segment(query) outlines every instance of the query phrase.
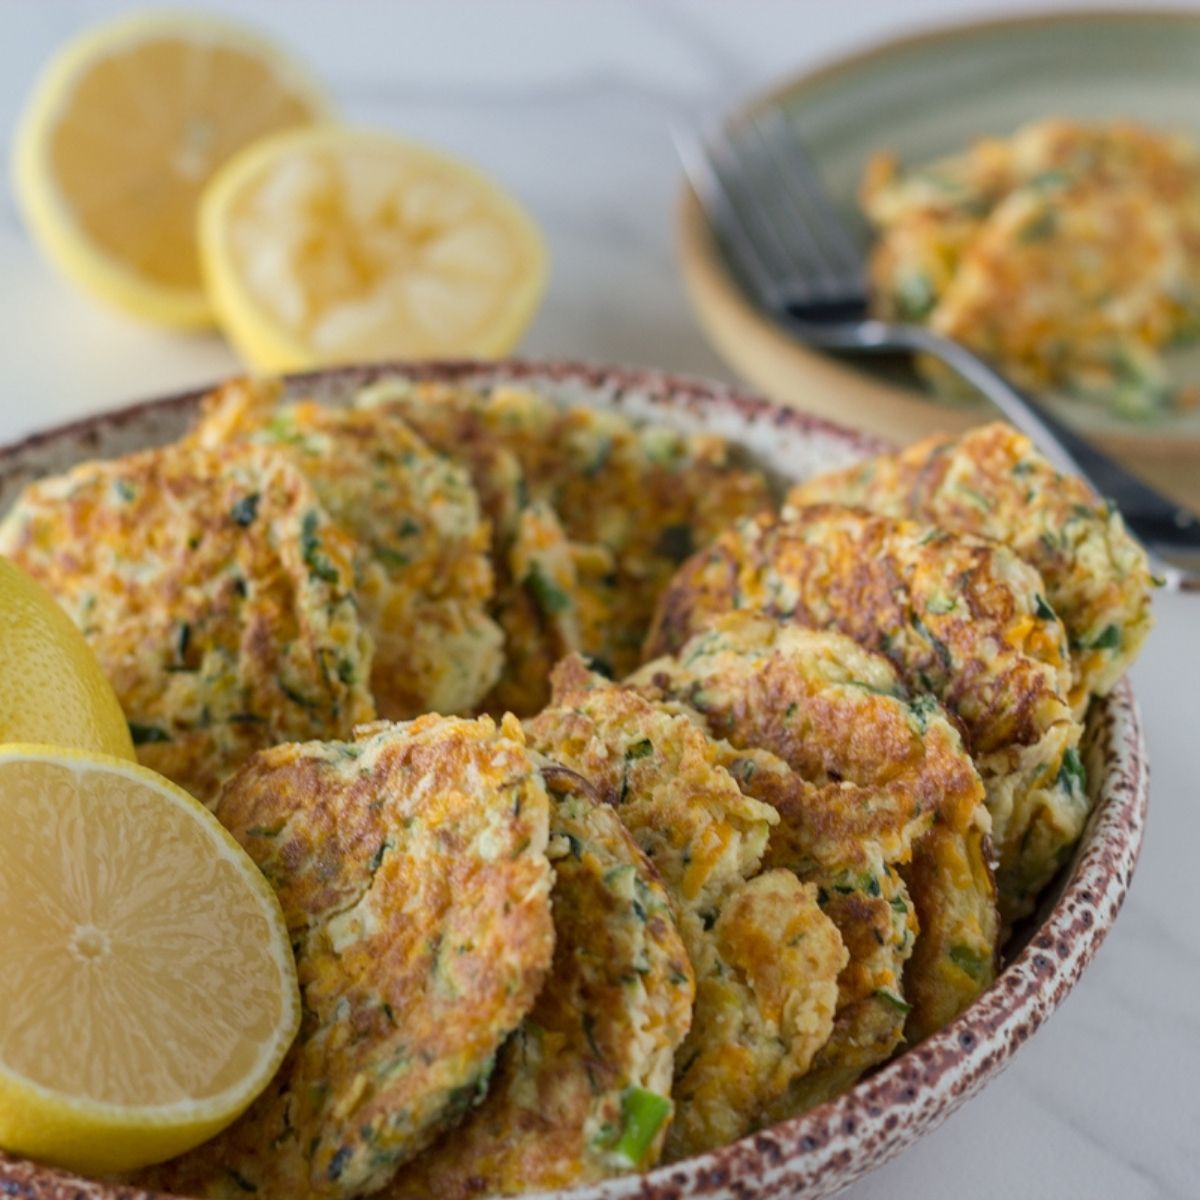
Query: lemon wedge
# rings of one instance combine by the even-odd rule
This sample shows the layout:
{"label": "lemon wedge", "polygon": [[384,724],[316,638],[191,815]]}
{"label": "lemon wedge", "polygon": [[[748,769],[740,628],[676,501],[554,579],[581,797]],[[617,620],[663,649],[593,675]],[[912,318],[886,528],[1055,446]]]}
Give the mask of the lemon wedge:
{"label": "lemon wedge", "polygon": [[546,254],[536,227],[519,205],[478,172],[438,153],[384,134],[324,125],[277,135],[243,151],[218,174],[201,201],[200,239],[205,275],[222,328],[251,368],[281,372],[348,360],[458,356],[493,357],[511,350],[531,319],[544,288]]}
{"label": "lemon wedge", "polygon": [[300,1013],[296,974],[282,912],[271,888],[247,855],[206,809],[170,782],[131,762],[46,747],[0,747],[0,1129],[0,1148],[88,1174],[127,1170],[175,1156],[212,1136],[236,1117],[271,1080],[298,1028]]}
{"label": "lemon wedge", "polygon": [[113,690],[85,639],[50,594],[9,560],[0,555],[0,743],[33,741],[97,751],[134,761],[135,753],[126,720]]}
{"label": "lemon wedge", "polygon": [[251,31],[204,15],[164,12],[124,17],[85,32],[55,55],[39,79],[18,128],[14,164],[18,198],[34,236],[50,259],[68,276],[103,299],[142,318],[170,326],[202,326],[213,322],[196,250],[195,222],[198,199],[211,174],[235,152],[263,135],[310,122],[330,112],[323,93],[303,68]]}

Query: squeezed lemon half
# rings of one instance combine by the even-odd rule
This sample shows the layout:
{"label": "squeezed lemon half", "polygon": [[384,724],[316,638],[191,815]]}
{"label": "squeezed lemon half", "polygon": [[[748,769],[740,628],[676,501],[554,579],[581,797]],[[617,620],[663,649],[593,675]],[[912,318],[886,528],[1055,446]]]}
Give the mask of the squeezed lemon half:
{"label": "squeezed lemon half", "polygon": [[55,55],[39,79],[18,128],[14,162],[18,198],[35,238],[62,272],[101,298],[140,317],[169,326],[202,326],[213,322],[196,249],[195,222],[200,194],[217,168],[241,148],[264,135],[314,121],[330,112],[323,92],[305,70],[262,37],[235,24],[198,14],[159,12],[123,17],[81,34]]}
{"label": "squeezed lemon half", "polygon": [[145,768],[119,759],[41,746],[0,746],[0,1144],[0,1148],[87,1173],[127,1170],[175,1156],[215,1134],[242,1112],[273,1076],[298,1028],[300,1016],[296,974],[284,920],[275,895],[252,861],[206,809],[179,788]]}
{"label": "squeezed lemon half", "polygon": [[287,371],[343,361],[457,356],[492,357],[509,352],[532,319],[545,284],[546,254],[534,223],[518,204],[475,170],[429,149],[383,134],[326,124],[274,136],[246,149],[221,170],[201,201],[200,237],[205,276],[221,326],[249,366],[266,371]]}

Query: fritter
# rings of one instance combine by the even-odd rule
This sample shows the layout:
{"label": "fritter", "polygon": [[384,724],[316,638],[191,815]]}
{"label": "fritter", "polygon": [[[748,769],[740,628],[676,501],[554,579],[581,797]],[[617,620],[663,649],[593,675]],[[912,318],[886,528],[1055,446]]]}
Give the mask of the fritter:
{"label": "fritter", "polygon": [[[905,1028],[910,1041],[918,1040],[956,1015],[989,983],[999,930],[994,882],[987,865],[990,824],[983,786],[954,724],[928,694],[912,699],[891,662],[841,634],[802,628],[747,611],[719,615],[672,658],[655,659],[627,681],[648,697],[686,702],[712,736],[727,739],[742,759],[729,767],[750,794],[773,805],[782,817],[769,842],[765,864],[790,867],[807,881],[815,871],[881,874],[883,864],[899,865],[909,884],[921,932],[900,992],[892,988],[886,999],[892,1015],[907,1002],[912,1010]],[[777,755],[795,775],[766,763],[756,749]]]}
{"label": "fritter", "polygon": [[257,755],[221,791],[214,812],[259,865],[279,896],[296,954],[304,1014],[300,1033],[275,1079],[242,1118],[216,1139],[150,1173],[149,1183],[181,1194],[231,1198],[250,1192],[266,1197],[353,1197],[385,1186],[396,1172],[483,1096],[500,1045],[529,1013],[551,963],[554,935],[550,904],[552,872],[546,856],[550,801],[517,723],[426,716],[406,725],[374,725],[356,742],[280,746]]}
{"label": "fritter", "polygon": [[[649,654],[673,653],[718,614],[742,607],[811,627],[836,629],[892,660],[911,692],[936,695],[966,726],[970,752],[983,779],[1000,863],[997,879],[1003,916],[1010,921],[1030,910],[1038,891],[1053,875],[1082,830],[1089,808],[1077,749],[1082,730],[1070,704],[1071,671],[1064,626],[1044,602],[1045,587],[1038,573],[1004,546],[986,540],[832,505],[815,505],[778,517],[767,514],[740,523],[686,563],[662,598],[648,645]],[[918,698],[912,711],[920,724],[922,703]]]}
{"label": "fritter", "polygon": [[222,780],[257,750],[287,740],[348,737],[355,724],[372,719],[374,711],[367,685],[372,663],[372,641],[360,621],[354,594],[355,543],[330,520],[312,486],[284,456],[267,448],[240,446],[209,450],[170,446],[111,461],[81,464],[63,476],[38,481],[27,488],[0,526],[0,549],[50,590],[83,632],[115,689],[129,722],[140,760],[203,800],[211,799]]}
{"label": "fritter", "polygon": [[[455,387],[388,381],[373,388],[363,401],[394,409],[434,446],[467,461],[499,535],[498,554],[505,558],[520,509],[536,500],[553,508],[569,541],[611,555],[612,569],[580,583],[606,615],[576,649],[601,663],[616,677],[638,665],[640,648],[659,593],[680,562],[734,519],[767,508],[771,497],[762,473],[734,465],[724,440],[708,435],[685,435],[660,426],[640,427],[621,414],[578,407],[562,408],[546,397],[527,390],[500,386],[487,393]],[[544,687],[525,696],[518,711],[534,712],[546,702]],[[565,589],[550,595],[559,613],[568,611],[577,597]],[[510,570],[513,585],[531,587],[540,605],[537,582]],[[511,460],[519,467],[519,483],[511,479]],[[497,457],[497,450],[507,451],[513,458]]]}
{"label": "fritter", "polygon": [[[771,808],[746,796],[720,763],[721,751],[694,723],[588,671],[577,657],[555,669],[553,705],[526,724],[531,745],[586,778],[606,797],[665,881],[696,976],[696,1002],[692,1028],[679,1053],[675,1077],[676,1118],[668,1134],[666,1158],[675,1159],[720,1145],[759,1126],[767,1107],[803,1071],[832,1028],[837,976],[845,960],[837,929],[819,913],[814,892],[785,871],[754,882],[771,827],[779,818]],[[779,941],[781,927],[796,942],[790,947]],[[794,1003],[779,1005],[783,995],[794,996]]]}
{"label": "fritter", "polygon": [[668,1134],[666,1156],[673,1161],[719,1147],[776,1120],[775,1112],[810,1071],[834,1030],[840,977],[849,957],[836,923],[820,908],[816,884],[800,882],[790,870],[765,871],[737,889],[725,901],[713,929],[707,970],[699,969],[693,1029],[679,1052],[676,1086],[677,1119]]}
{"label": "fritter", "polygon": [[832,1032],[805,1072],[798,1074],[768,1107],[763,1124],[779,1122],[834,1097],[853,1085],[866,1070],[888,1059],[902,1042],[911,1005],[906,1001],[904,977],[918,938],[918,920],[904,882],[894,867],[875,862],[865,867],[835,871],[814,870],[806,887],[815,888],[818,905],[840,934],[846,950],[845,964],[837,976],[836,1004]]}
{"label": "fritter", "polygon": [[[833,1031],[805,1073],[770,1104],[769,1121],[782,1120],[849,1087],[866,1069],[887,1059],[903,1040],[911,1005],[906,1002],[906,965],[910,960],[920,925],[906,885],[894,866],[885,862],[880,847],[903,841],[894,825],[880,837],[826,837],[823,833],[843,815],[853,815],[854,801],[869,806],[870,792],[845,782],[821,787],[805,780],[774,753],[757,748],[739,750],[723,742],[722,761],[746,794],[771,805],[779,813],[779,823],[772,828],[763,862],[764,869],[786,869],[817,889],[818,904],[835,925],[850,955],[838,977],[838,994]],[[815,828],[822,831],[815,842],[809,837]]]}
{"label": "fritter", "polygon": [[357,411],[308,403],[278,404],[279,386],[239,379],[210,395],[190,441],[210,448],[241,441],[272,446],[285,453],[312,483],[328,513],[360,543],[358,598],[376,646],[371,686],[380,715],[390,719],[410,718],[427,711],[460,712],[474,709],[499,677],[503,658],[501,630],[486,612],[493,590],[489,531],[469,476],[462,467],[430,449],[401,419],[380,410]]}
{"label": "fritter", "polygon": [[565,656],[602,643],[615,600],[611,585],[613,559],[606,549],[570,541],[553,509],[543,501],[531,501],[518,515],[515,536],[508,549],[495,604],[496,618],[503,630],[506,654],[503,674],[486,701],[493,711],[532,712],[549,700],[549,677],[555,663]]}
{"label": "fritter", "polygon": [[[870,266],[873,306],[878,315],[923,322],[1000,363],[1015,381],[1035,391],[1052,387],[1111,406],[1119,414],[1145,417],[1172,407],[1193,408],[1200,399],[1196,388],[1173,380],[1162,352],[1175,341],[1193,338],[1200,326],[1200,149],[1186,136],[1149,130],[1129,122],[1088,123],[1055,118],[1031,122],[1007,138],[983,137],[963,152],[925,164],[900,165],[891,154],[876,155],[867,167],[860,199],[879,235]],[[940,385],[948,383],[949,372],[923,357],[917,364]]]}
{"label": "fritter", "polygon": [[1002,542],[1039,571],[1046,585],[1045,602],[1061,618],[1069,637],[1074,676],[1071,699],[1077,716],[1082,717],[1090,695],[1105,695],[1132,663],[1151,626],[1150,595],[1152,580],[1144,551],[1128,534],[1118,511],[1099,499],[1082,480],[1058,473],[1025,436],[1001,421],[972,430],[957,438],[939,434],[898,452],[817,477],[793,489],[787,502],[797,507],[820,502],[856,505],[888,516],[913,519],[953,531],[974,534]]}
{"label": "fritter", "polygon": [[555,766],[545,766],[544,773],[551,794],[550,855],[555,871],[553,908],[556,942],[553,966],[530,1015],[504,1046],[485,1102],[461,1125],[404,1170],[384,1192],[388,1200],[428,1197],[446,1200],[566,1187],[652,1166],[658,1158],[672,1110],[670,1098],[675,1052],[691,1024],[695,980],[663,886],[611,807],[601,802],[585,781]]}

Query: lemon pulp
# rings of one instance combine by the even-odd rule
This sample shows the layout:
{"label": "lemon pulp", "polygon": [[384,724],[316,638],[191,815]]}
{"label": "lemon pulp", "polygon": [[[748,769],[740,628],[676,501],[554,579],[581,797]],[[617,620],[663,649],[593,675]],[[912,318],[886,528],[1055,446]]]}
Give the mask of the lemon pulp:
{"label": "lemon pulp", "polygon": [[235,1118],[268,1082],[298,1028],[299,1008],[295,972],[283,918],[273,892],[249,858],[203,806],[147,769],[120,760],[26,745],[0,749],[0,976],[0,1145],[15,1152],[84,1171],[122,1170],[161,1160],[198,1144]]}
{"label": "lemon pulp", "polygon": [[312,121],[329,110],[320,91],[300,67],[251,31],[207,17],[181,13],[154,13],[122,18],[82,34],[57,54],[40,78],[18,131],[16,160],[17,190],[34,235],[63,272],[109,301],[145,318],[173,326],[211,323],[196,246],[195,221],[201,190],[218,167],[244,145],[266,134]]}

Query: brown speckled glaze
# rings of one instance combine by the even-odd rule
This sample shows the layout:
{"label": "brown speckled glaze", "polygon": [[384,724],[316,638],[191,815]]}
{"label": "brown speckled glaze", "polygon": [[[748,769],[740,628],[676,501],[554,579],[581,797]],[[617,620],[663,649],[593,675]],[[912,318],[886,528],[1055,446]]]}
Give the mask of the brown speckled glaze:
{"label": "brown speckled glaze", "polygon": [[[1108,932],[1124,899],[1140,851],[1148,800],[1148,772],[1138,713],[1128,680],[1120,683],[1111,696],[1092,705],[1085,745],[1095,808],[1076,853],[1008,950],[1010,960],[993,985],[958,1019],[824,1106],[702,1157],[560,1195],[577,1200],[715,1200],[719,1197],[759,1200],[828,1197],[893,1156],[940,1122],[1000,1070],[1062,1001]],[[573,363],[512,361],[498,364],[459,362],[388,367],[344,368],[292,377],[288,392],[334,402],[383,374],[475,384],[513,383],[534,386],[564,402],[615,408],[690,430],[707,429],[727,437],[783,485],[879,451],[879,442],[732,389],[653,371],[623,370]],[[195,410],[200,393],[189,393],[124,409],[43,433],[0,452],[0,513],[28,480],[89,457],[112,455],[170,440],[181,432]],[[81,1179],[0,1154],[0,1196],[28,1200],[148,1200],[143,1192]]]}

